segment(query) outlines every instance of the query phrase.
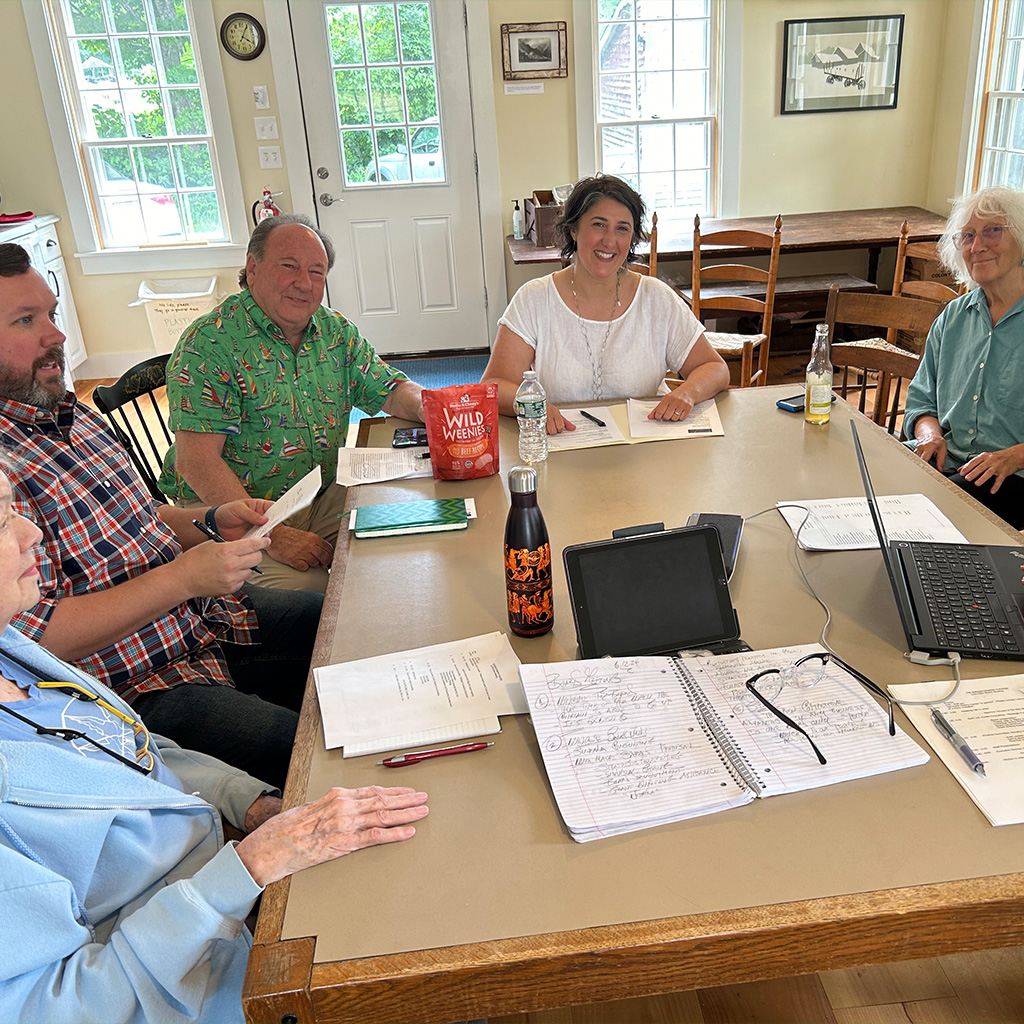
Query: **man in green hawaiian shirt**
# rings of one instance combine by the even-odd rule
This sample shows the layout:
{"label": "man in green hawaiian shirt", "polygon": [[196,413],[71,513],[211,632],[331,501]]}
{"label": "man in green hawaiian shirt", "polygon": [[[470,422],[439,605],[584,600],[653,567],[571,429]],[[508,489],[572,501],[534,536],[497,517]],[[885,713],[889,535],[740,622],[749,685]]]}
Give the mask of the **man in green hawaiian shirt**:
{"label": "man in green hawaiian shirt", "polygon": [[265,220],[253,231],[240,281],[243,289],[191,325],[180,338],[167,367],[169,420],[176,439],[166,458],[160,486],[180,504],[218,504],[246,496],[275,499],[319,463],[327,484],[312,506],[274,529],[261,565],[264,575],[253,580],[267,586],[324,591],[345,490],[334,483],[337,449],[344,444],[351,407],[372,414],[382,411],[410,420],[422,421],[421,388],[379,358],[374,349],[342,315],[321,305],[327,273],[334,263],[334,246],[307,217],[292,214]]}

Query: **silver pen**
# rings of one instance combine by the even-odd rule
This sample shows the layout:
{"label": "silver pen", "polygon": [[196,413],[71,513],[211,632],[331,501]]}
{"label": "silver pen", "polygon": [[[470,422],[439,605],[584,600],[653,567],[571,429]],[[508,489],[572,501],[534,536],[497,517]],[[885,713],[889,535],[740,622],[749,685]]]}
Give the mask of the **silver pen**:
{"label": "silver pen", "polygon": [[985,769],[983,764],[963,738],[958,734],[953,726],[942,714],[938,709],[932,708],[931,713],[932,721],[943,735],[952,745],[972,771],[985,776]]}

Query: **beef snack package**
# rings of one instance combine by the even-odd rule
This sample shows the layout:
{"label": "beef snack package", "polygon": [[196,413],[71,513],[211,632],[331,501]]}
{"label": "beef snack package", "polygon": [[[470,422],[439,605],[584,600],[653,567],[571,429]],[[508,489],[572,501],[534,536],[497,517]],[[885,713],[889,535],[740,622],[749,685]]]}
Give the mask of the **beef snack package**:
{"label": "beef snack package", "polygon": [[422,391],[422,400],[433,475],[434,479],[463,480],[495,475],[499,470],[498,424],[498,385],[493,382],[451,386],[446,388]]}

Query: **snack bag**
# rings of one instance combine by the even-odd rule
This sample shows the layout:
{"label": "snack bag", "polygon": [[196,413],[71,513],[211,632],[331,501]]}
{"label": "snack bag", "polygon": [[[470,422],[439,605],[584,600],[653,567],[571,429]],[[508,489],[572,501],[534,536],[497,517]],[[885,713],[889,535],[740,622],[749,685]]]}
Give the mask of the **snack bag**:
{"label": "snack bag", "polygon": [[423,409],[434,479],[465,480],[493,475],[499,472],[498,417],[498,385],[493,382],[451,386],[422,392]]}

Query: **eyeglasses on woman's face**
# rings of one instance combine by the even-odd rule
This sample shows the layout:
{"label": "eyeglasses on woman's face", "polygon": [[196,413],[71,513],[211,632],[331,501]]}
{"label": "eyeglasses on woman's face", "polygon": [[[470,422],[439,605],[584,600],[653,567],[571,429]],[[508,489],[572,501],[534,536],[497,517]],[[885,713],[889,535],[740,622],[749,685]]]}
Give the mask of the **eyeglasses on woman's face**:
{"label": "eyeglasses on woman's face", "polygon": [[1007,226],[999,224],[991,224],[981,228],[980,232],[970,229],[957,232],[953,235],[953,242],[960,249],[970,249],[976,240],[980,236],[985,244],[989,246],[998,245],[1002,240]]}

